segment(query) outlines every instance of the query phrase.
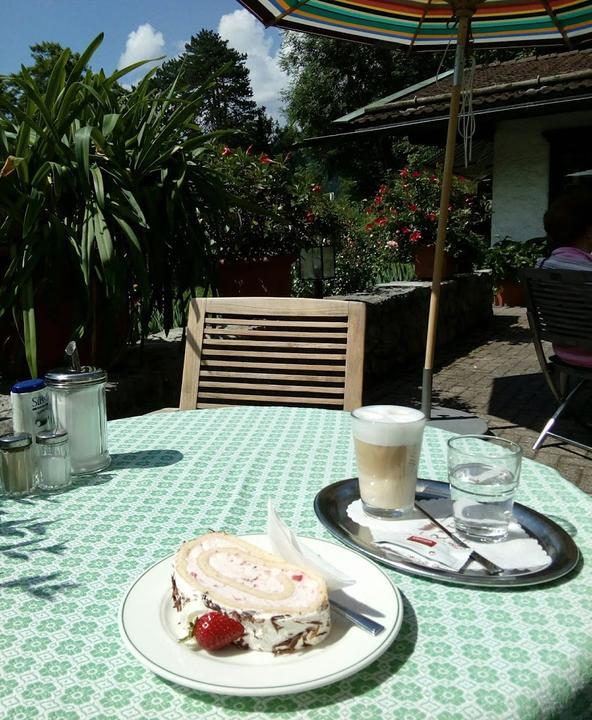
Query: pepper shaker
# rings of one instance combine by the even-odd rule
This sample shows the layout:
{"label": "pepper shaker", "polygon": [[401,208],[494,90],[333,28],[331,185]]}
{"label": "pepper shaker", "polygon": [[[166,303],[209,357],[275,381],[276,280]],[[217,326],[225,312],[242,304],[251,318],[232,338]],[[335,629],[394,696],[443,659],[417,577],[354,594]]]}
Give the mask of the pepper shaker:
{"label": "pepper shaker", "polygon": [[16,497],[29,494],[33,490],[35,478],[35,470],[31,435],[27,433],[16,433],[14,434],[7,434],[0,437],[0,478],[4,494],[10,497]]}

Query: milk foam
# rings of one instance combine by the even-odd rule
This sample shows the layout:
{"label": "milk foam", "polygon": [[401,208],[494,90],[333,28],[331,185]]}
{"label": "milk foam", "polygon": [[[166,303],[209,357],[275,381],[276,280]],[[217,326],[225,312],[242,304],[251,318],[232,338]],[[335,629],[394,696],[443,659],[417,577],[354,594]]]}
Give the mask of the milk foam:
{"label": "milk foam", "polygon": [[400,446],[420,443],[425,423],[425,417],[421,411],[411,408],[401,406],[381,405],[361,407],[352,412],[352,425],[354,438],[370,444],[386,446]]}

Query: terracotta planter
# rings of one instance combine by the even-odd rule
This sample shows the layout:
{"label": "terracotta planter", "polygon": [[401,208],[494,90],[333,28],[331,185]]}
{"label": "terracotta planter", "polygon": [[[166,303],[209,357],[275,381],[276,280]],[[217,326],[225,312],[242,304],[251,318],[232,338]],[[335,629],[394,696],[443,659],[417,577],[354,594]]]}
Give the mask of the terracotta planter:
{"label": "terracotta planter", "polygon": [[[435,253],[435,246],[422,247],[417,248],[415,254],[415,271],[416,277],[420,280],[431,280],[433,277]],[[454,259],[445,251],[443,257],[442,279],[447,278],[453,275],[456,270],[456,265]]]}
{"label": "terracotta planter", "polygon": [[494,302],[495,306],[525,306],[525,298],[523,285],[517,281],[509,280],[504,280],[500,285],[494,298]]}
{"label": "terracotta planter", "polygon": [[235,296],[244,297],[262,296],[279,297],[287,297],[291,295],[292,284],[291,267],[295,260],[293,256],[266,257],[253,261],[243,261],[221,260],[219,265],[218,290],[221,296],[231,297]]}
{"label": "terracotta planter", "polygon": [[[40,293],[36,299],[35,319],[36,323],[38,376],[50,370],[67,364],[64,350],[66,345],[73,337],[73,330],[82,318],[78,308],[67,288],[63,288],[61,292],[44,294]],[[83,364],[96,365],[108,370],[121,358],[126,349],[130,322],[127,301],[124,297],[114,306],[103,301],[98,304],[94,341],[90,330],[78,345],[80,357]],[[0,320],[0,370],[9,380],[29,377],[29,371],[26,361],[25,348],[11,314],[5,314]]]}

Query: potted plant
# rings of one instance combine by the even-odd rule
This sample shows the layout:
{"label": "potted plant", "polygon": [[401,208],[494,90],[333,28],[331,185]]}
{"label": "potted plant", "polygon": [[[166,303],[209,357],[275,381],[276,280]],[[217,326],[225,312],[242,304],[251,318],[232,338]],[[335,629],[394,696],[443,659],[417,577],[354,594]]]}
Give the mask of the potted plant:
{"label": "potted plant", "polygon": [[219,260],[217,290],[221,295],[244,296],[254,295],[289,296],[292,290],[292,266],[302,249],[313,245],[333,233],[333,218],[328,209],[328,201],[319,184],[297,179],[289,157],[280,156],[273,158],[266,154],[254,155],[251,150],[233,149],[225,145],[212,160],[229,196],[235,199],[235,204],[219,217],[211,229],[215,252]]}
{"label": "potted plant", "polygon": [[[438,211],[440,199],[440,181],[433,173],[405,167],[380,186],[372,204],[367,206],[365,230],[375,241],[391,251],[391,261],[414,263],[417,279],[431,279],[433,274],[434,256],[438,222]],[[443,277],[450,277],[459,268],[470,269],[484,239],[474,230],[482,220],[483,211],[479,200],[466,179],[458,177],[453,179],[449,211],[444,258]]]}
{"label": "potted plant", "polygon": [[525,301],[523,288],[520,278],[520,272],[524,269],[533,268],[536,264],[537,260],[546,254],[547,238],[537,238],[527,241],[513,241],[507,237],[493,245],[488,251],[486,257],[486,266],[492,270],[493,281],[495,290],[494,301],[495,306],[523,306]]}
{"label": "potted plant", "polygon": [[194,121],[202,102],[201,91],[192,92],[180,102],[174,86],[163,93],[152,88],[149,74],[130,91],[125,91],[117,81],[142,62],[108,75],[86,69],[103,36],[99,35],[88,47],[68,75],[65,69],[71,51],[66,50],[55,64],[45,90],[24,70],[14,77],[24,102],[0,115],[0,243],[11,260],[1,268],[0,313],[11,326],[12,338],[23,337],[29,370],[32,376],[63,360],[63,349],[68,339],[80,339],[84,361],[108,366],[117,356],[129,333],[129,306],[133,301],[141,305],[141,326],[145,330],[156,305],[162,310],[167,328],[176,296],[206,283],[210,248],[201,220],[219,211],[224,191],[200,157],[209,138],[196,131]]}

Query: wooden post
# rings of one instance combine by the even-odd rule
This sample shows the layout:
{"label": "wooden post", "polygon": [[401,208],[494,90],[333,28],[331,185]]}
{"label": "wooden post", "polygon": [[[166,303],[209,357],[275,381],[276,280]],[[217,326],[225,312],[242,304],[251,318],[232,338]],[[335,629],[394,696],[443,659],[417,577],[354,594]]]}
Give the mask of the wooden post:
{"label": "wooden post", "polygon": [[426,343],[426,348],[422,384],[422,411],[429,420],[431,416],[432,380],[439,308],[444,247],[446,238],[446,229],[456,146],[456,137],[463,71],[465,50],[472,13],[472,10],[467,9],[461,12],[457,11],[459,17],[453,85],[451,93],[450,108],[442,182],[436,245]]}

